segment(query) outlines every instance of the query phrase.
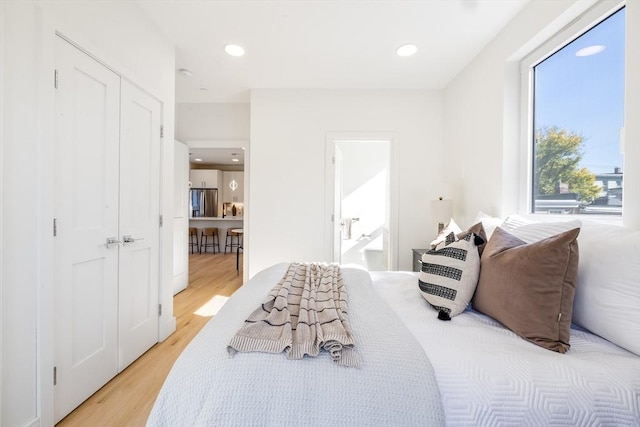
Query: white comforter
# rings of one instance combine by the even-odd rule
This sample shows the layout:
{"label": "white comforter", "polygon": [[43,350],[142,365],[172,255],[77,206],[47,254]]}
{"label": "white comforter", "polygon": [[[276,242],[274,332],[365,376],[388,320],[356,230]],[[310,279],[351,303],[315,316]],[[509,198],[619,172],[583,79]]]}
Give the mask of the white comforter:
{"label": "white comforter", "polygon": [[416,272],[372,272],[373,286],[398,315],[424,348],[434,367],[444,404],[447,426],[640,426],[640,358],[590,333],[576,329],[571,329],[571,349],[565,354],[559,354],[536,346],[520,338],[490,318],[470,309],[448,322],[438,321],[436,311],[429,307],[418,292]]}
{"label": "white comforter", "polygon": [[301,360],[288,360],[284,354],[240,353],[231,358],[226,349],[228,343],[247,317],[285,273],[287,265],[283,264],[265,270],[241,287],[194,339],[176,362],[157,399],[147,425],[152,426],[229,426],[233,425],[296,426],[324,425],[339,426],[433,426],[444,425],[441,399],[432,368],[422,349],[399,319],[372,289],[370,277],[364,270],[342,269],[349,300],[349,316],[355,340],[355,347],[362,359],[362,366],[356,369],[336,366],[326,353],[316,358],[305,357]]}

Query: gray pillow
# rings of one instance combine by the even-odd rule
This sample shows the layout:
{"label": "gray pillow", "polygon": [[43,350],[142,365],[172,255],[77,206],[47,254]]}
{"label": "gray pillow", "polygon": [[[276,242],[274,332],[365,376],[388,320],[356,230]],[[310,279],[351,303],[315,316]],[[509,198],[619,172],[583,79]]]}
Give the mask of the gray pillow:
{"label": "gray pillow", "polygon": [[523,338],[537,345],[563,354],[569,349],[570,329],[579,257],[577,239],[580,229],[578,228],[529,244],[497,226],[483,253],[479,281],[473,300],[474,309],[492,317]]}

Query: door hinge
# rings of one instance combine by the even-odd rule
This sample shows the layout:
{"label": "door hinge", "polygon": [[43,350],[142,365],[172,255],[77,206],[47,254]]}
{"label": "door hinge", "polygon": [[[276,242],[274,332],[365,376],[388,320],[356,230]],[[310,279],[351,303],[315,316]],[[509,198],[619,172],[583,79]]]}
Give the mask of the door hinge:
{"label": "door hinge", "polygon": [[159,218],[159,226],[162,227],[163,225],[163,215],[160,215]]}
{"label": "door hinge", "polygon": [[54,366],[53,369],[53,384],[54,386],[57,385],[57,367]]}
{"label": "door hinge", "polygon": [[56,237],[57,235],[57,220],[55,217],[53,220],[53,236]]}
{"label": "door hinge", "polygon": [[333,156],[332,159],[332,164],[336,165],[335,164],[335,156]]}
{"label": "door hinge", "polygon": [[162,314],[162,304],[158,304],[158,315],[161,316]]}
{"label": "door hinge", "polygon": [[56,68],[54,71],[54,89],[57,89],[58,87],[58,71]]}
{"label": "door hinge", "polygon": [[332,214],[331,217],[331,222],[334,222],[335,221],[334,214]]}
{"label": "door hinge", "polygon": [[160,137],[163,138],[164,136],[164,129],[162,125],[160,128]]}

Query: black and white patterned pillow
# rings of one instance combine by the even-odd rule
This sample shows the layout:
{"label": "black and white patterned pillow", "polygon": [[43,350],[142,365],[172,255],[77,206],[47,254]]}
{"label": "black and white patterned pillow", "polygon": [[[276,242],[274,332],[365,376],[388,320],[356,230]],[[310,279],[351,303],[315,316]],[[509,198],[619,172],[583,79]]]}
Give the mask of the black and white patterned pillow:
{"label": "black and white patterned pillow", "polygon": [[476,247],[484,243],[484,239],[472,233],[467,234],[457,241],[453,232],[446,237],[446,246],[440,246],[425,253],[422,257],[422,266],[419,276],[419,288],[423,298],[439,312],[438,317],[442,320],[448,320],[464,311],[472,298],[478,282],[480,267],[480,258]]}

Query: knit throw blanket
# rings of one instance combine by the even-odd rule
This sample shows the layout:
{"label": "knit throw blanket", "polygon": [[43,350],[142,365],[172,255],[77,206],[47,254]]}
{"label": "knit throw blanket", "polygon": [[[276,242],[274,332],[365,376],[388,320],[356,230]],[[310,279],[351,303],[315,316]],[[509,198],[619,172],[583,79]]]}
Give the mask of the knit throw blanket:
{"label": "knit throw blanket", "polygon": [[227,348],[231,356],[238,352],[257,352],[280,353],[284,351],[289,359],[300,359],[307,355],[316,357],[322,350],[329,352],[334,362],[343,366],[356,367],[360,366],[360,359],[354,348],[354,342],[347,315],[347,296],[340,268],[335,264],[313,263],[292,263],[283,278],[270,292],[262,304],[248,317],[243,326],[232,339]]}

